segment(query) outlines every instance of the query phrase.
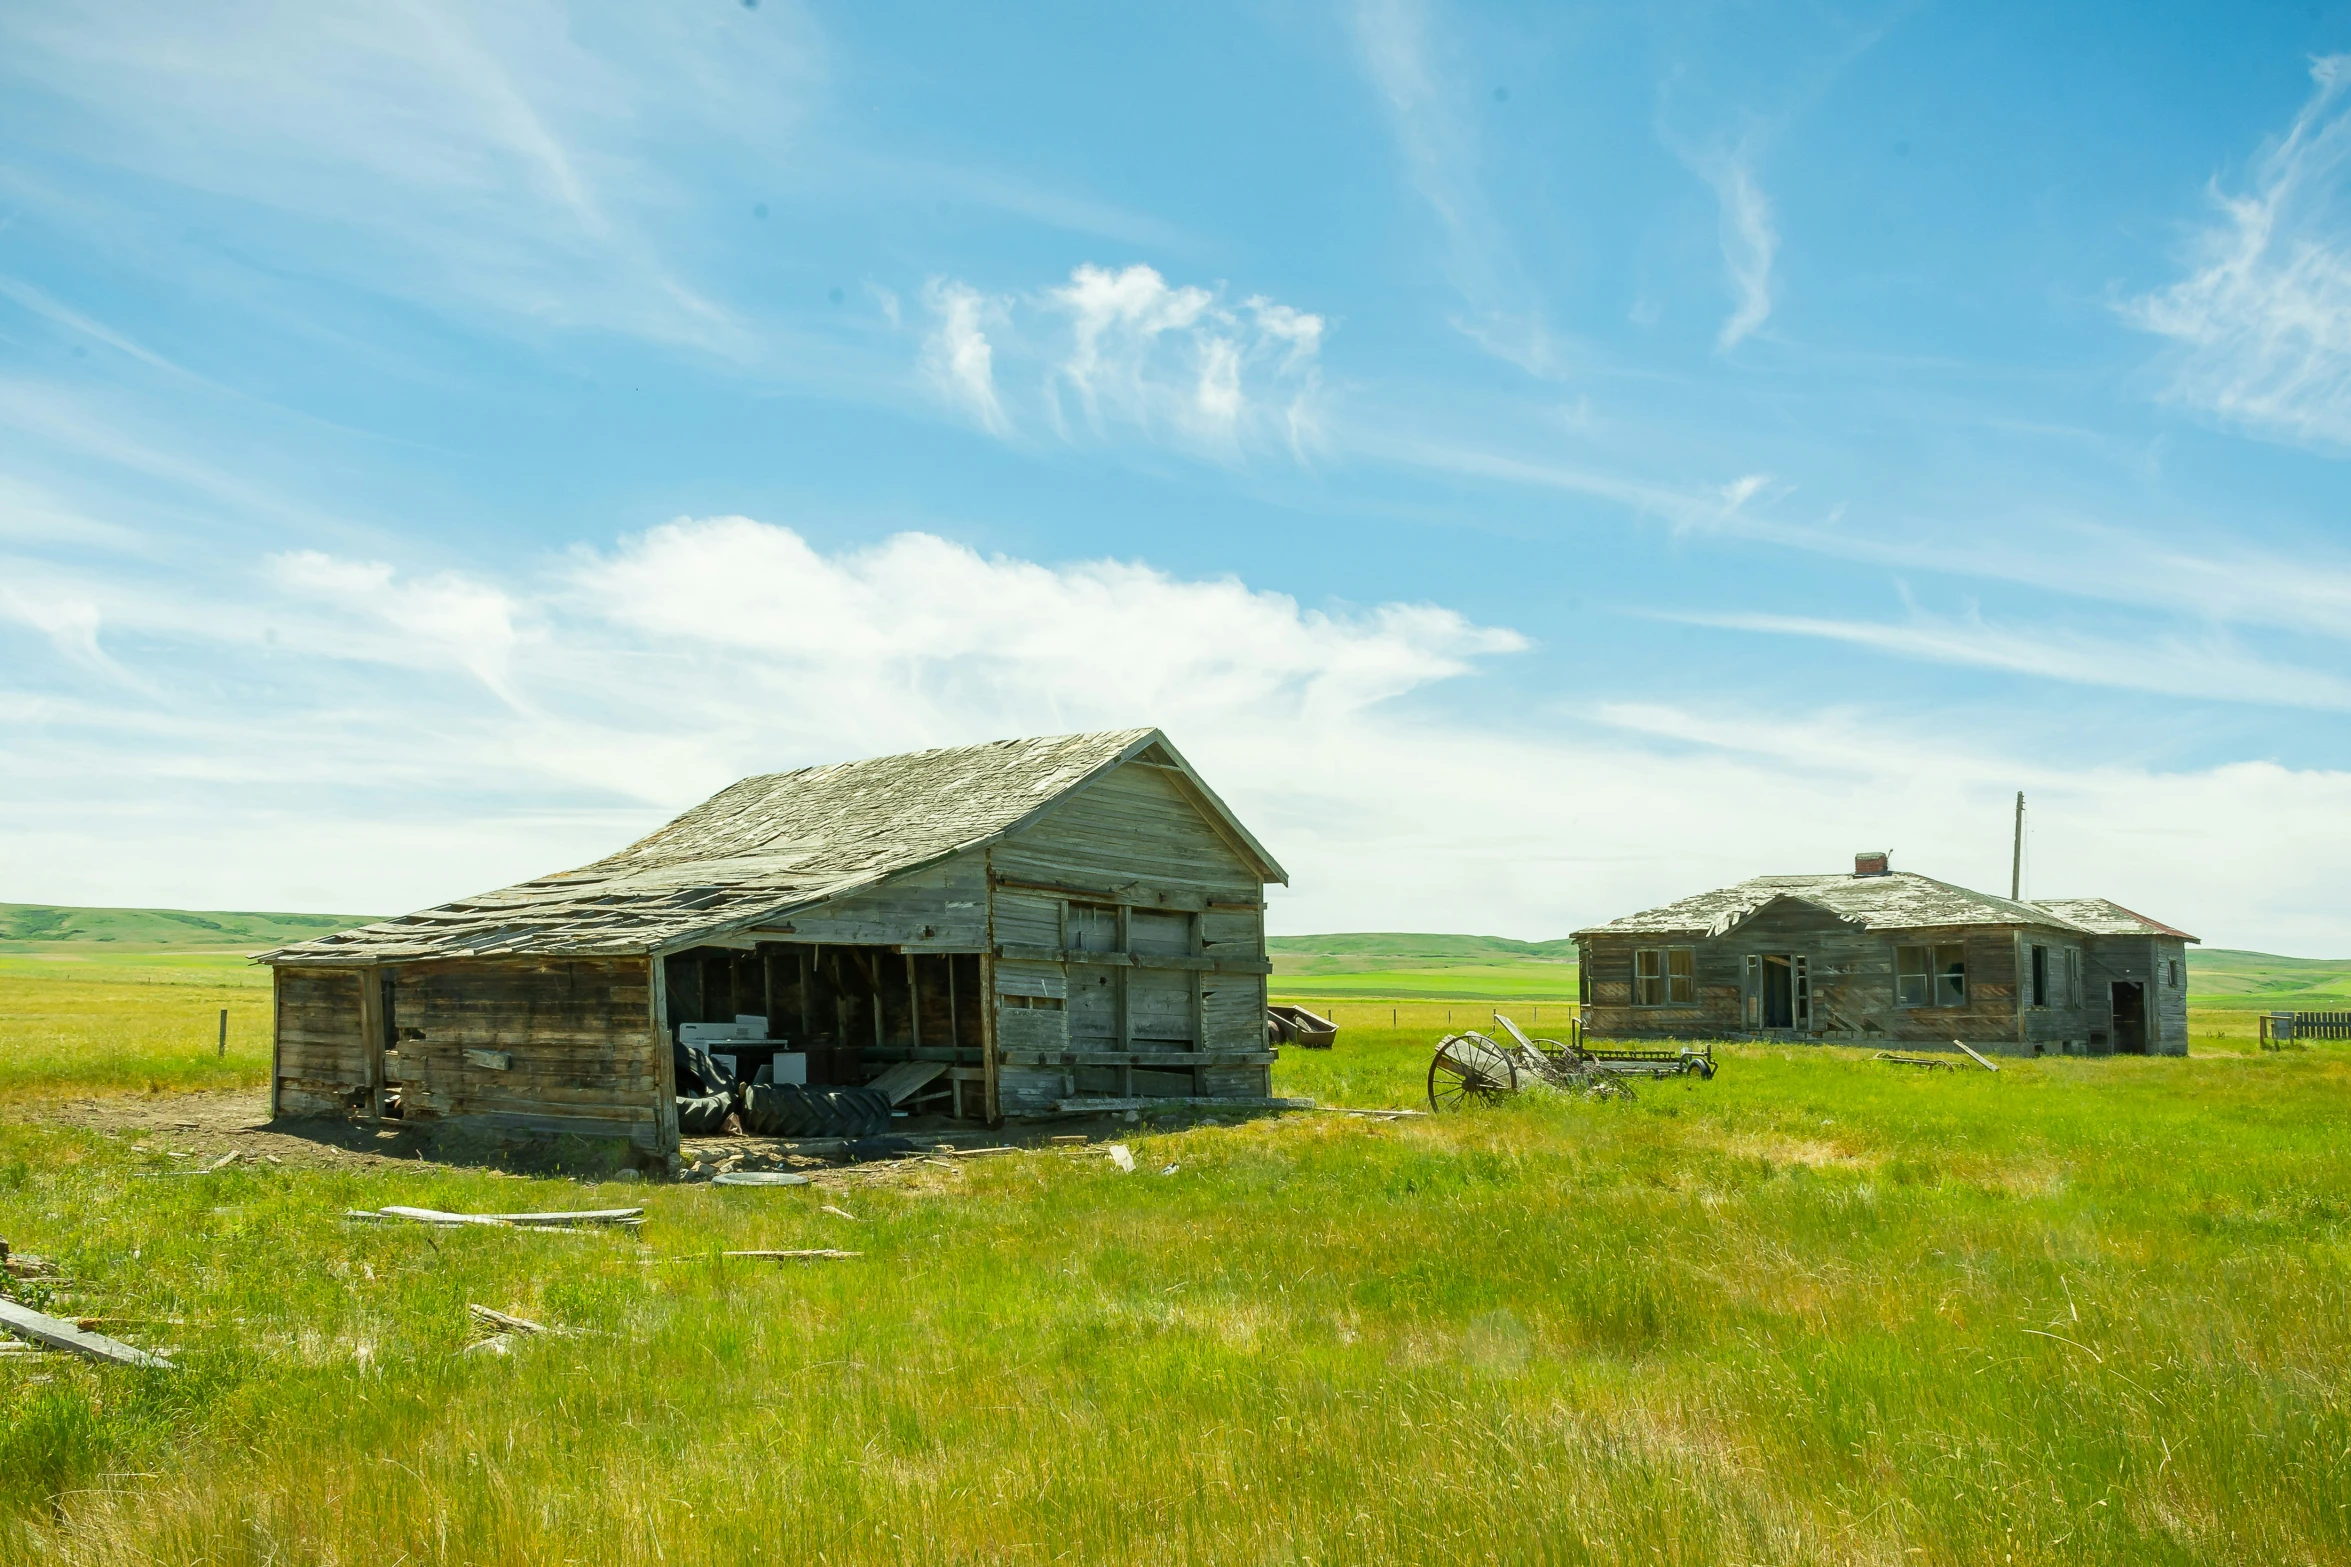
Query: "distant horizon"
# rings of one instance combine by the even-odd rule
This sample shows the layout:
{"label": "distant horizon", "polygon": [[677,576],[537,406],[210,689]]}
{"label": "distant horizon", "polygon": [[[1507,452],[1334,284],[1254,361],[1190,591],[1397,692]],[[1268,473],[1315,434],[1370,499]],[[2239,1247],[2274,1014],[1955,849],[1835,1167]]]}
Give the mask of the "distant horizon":
{"label": "distant horizon", "polygon": [[[346,912],[165,907],[156,905],[82,905],[38,900],[0,899],[0,915],[11,909],[52,910],[63,913],[166,914],[266,919],[379,921],[400,917],[409,911],[366,915]],[[1385,929],[1377,930],[1331,930],[1268,934],[1268,944],[1346,937],[1432,938],[1507,942],[1521,946],[1546,946],[1569,941],[1571,937],[1519,937],[1490,932]],[[2311,956],[2201,942],[2189,945],[2188,956],[2230,954],[2318,963],[2351,963],[2351,957]],[[12,937],[0,932],[0,944],[20,941],[30,943],[39,938]],[[235,950],[231,944],[223,944],[223,950]]]}

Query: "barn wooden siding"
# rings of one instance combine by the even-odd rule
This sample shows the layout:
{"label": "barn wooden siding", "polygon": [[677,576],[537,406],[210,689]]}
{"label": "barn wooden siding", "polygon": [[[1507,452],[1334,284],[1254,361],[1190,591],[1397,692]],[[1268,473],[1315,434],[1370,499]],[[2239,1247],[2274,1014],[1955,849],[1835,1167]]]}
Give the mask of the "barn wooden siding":
{"label": "barn wooden siding", "polygon": [[657,1148],[671,1097],[669,1056],[655,1032],[648,964],[644,958],[595,959],[453,959],[349,969],[279,967],[275,972],[277,1025],[272,1110],[284,1114],[380,1113],[383,1094],[398,1089],[403,1121],[478,1123],[495,1129],[624,1138]]}
{"label": "barn wooden siding", "polygon": [[1266,981],[1262,884],[1244,852],[1192,801],[1177,770],[1137,760],[1077,791],[1040,822],[996,845],[989,853],[999,1113],[1038,1113],[1075,1094],[1258,1097],[1268,1094],[1272,1059],[1263,1023]]}
{"label": "barn wooden siding", "polygon": [[362,976],[375,971],[355,969],[288,969],[273,969],[274,1046],[270,1104],[273,1114],[300,1115],[334,1113],[367,1106],[354,1101],[367,1090],[369,1066],[369,1039],[361,1014]]}

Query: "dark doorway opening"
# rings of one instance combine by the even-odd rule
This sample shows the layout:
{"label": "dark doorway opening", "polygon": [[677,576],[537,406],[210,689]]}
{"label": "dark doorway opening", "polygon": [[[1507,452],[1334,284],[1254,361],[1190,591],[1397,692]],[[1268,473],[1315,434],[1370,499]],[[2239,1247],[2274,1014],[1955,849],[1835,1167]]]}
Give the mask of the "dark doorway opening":
{"label": "dark doorway opening", "polygon": [[2111,983],[2111,1007],[2113,1022],[2114,1049],[2118,1053],[2145,1054],[2147,1049],[2144,987],[2141,982],[2117,981]]}
{"label": "dark doorway opening", "polygon": [[1763,1027],[1785,1029],[1794,1027],[1794,988],[1792,959],[1785,955],[1764,955],[1762,969]]}

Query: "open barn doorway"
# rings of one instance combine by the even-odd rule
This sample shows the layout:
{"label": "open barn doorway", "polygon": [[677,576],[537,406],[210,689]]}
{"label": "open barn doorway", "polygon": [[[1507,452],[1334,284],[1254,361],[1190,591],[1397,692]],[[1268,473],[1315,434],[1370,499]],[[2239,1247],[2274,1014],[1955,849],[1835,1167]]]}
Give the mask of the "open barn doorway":
{"label": "open barn doorway", "polygon": [[982,1100],[985,1032],[981,958],[978,952],[911,952],[888,946],[763,942],[751,950],[702,946],[664,959],[664,1024],[673,1045],[684,1051],[699,1044],[737,1084],[784,1083],[817,1087],[865,1087],[914,1062],[938,1069],[889,1076],[893,1101],[901,1110],[946,1109],[963,1116],[976,1112]]}

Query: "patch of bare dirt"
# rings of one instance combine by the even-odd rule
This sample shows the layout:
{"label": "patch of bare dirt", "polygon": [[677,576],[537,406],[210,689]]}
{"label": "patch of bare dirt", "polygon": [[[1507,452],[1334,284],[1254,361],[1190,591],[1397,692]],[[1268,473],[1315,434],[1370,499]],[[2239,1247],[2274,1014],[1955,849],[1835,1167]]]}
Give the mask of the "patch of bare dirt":
{"label": "patch of bare dirt", "polygon": [[201,1161],[234,1152],[289,1165],[317,1167],[378,1165],[390,1160],[426,1159],[442,1163],[504,1164],[491,1150],[458,1151],[458,1158],[419,1128],[386,1127],[339,1118],[270,1118],[266,1088],[174,1094],[89,1097],[24,1107],[14,1112],[26,1120],[89,1130],[167,1155],[182,1154]]}

